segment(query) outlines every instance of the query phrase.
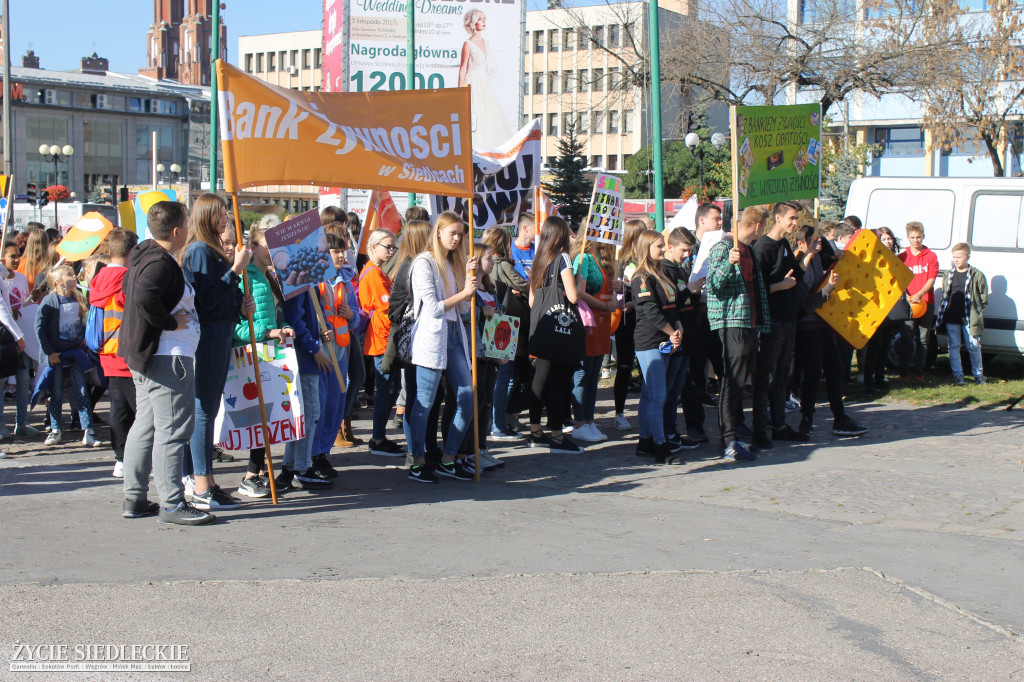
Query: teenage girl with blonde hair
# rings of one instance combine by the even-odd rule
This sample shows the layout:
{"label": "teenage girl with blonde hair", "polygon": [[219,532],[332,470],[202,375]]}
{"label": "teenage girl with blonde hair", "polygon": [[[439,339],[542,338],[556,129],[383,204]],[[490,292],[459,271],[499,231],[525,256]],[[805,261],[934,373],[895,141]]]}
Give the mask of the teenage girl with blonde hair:
{"label": "teenage girl with blonde hair", "polygon": [[640,234],[647,230],[647,224],[641,220],[630,220],[625,223],[616,271],[617,281],[613,285],[614,294],[622,296],[622,313],[620,323],[615,333],[616,369],[613,392],[615,415],[615,428],[623,432],[632,428],[624,413],[625,405],[632,377],[635,355],[633,338],[636,321],[635,305],[629,285],[635,269],[635,247]]}

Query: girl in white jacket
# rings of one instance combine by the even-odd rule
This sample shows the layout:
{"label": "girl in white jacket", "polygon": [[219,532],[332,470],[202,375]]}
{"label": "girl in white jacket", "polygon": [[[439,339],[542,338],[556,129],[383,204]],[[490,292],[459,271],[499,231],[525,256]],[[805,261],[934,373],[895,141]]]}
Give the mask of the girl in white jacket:
{"label": "girl in white jacket", "polygon": [[[427,249],[415,259],[411,271],[413,297],[412,304],[416,319],[412,333],[412,361],[416,368],[416,395],[409,418],[412,437],[411,452],[414,460],[409,472],[409,478],[420,482],[437,483],[436,475],[459,480],[472,480],[474,471],[471,462],[457,458],[458,448],[472,424],[472,387],[469,344],[459,312],[467,306],[477,287],[475,258],[466,261],[462,246],[467,228],[458,216],[450,212],[443,212],[436,220]],[[443,373],[456,392],[457,411],[451,423],[440,465],[432,472],[425,464],[424,436],[427,419]]]}

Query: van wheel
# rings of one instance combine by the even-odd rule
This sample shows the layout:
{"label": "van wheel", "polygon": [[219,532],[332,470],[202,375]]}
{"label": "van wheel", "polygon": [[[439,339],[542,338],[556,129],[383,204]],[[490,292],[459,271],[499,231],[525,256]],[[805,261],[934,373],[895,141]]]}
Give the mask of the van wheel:
{"label": "van wheel", "polygon": [[[890,370],[895,372],[900,370],[901,361],[900,356],[900,344],[902,329],[894,333],[890,342],[887,355],[887,359]],[[935,364],[938,353],[938,345],[934,334],[929,334],[925,362],[925,370],[931,369]]]}

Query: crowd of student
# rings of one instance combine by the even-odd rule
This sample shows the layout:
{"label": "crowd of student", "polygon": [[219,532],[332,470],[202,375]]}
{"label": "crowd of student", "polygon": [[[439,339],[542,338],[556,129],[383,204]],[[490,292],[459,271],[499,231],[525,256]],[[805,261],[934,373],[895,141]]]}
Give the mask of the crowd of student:
{"label": "crowd of student", "polygon": [[[124,517],[158,516],[161,522],[194,525],[213,522],[213,511],[237,509],[241,502],[216,483],[214,429],[233,347],[256,341],[291,339],[296,351],[305,415],[305,437],[286,444],[279,472],[268,471],[265,449],[253,449],[237,493],[248,498],[269,497],[271,475],[278,491],[329,488],[337,474],[327,458],[333,448],[362,446],[350,424],[364,386],[373,405],[369,453],[406,458],[408,479],[423,483],[474,478],[474,420],[479,432],[480,467],[501,466],[488,444],[526,442],[559,453],[576,453],[607,438],[595,421],[598,379],[615,342],[614,429],[632,430],[625,408],[635,362],[641,371],[636,454],[660,464],[682,464],[680,452],[706,443],[705,405],[718,405],[720,449],[726,457],[749,462],[776,440],[806,441],[812,438],[818,386],[824,376],[836,436],[859,436],[869,431],[845,413],[842,385],[853,351],[814,313],[840,286],[832,267],[861,226],[855,216],[816,228],[798,225],[801,206],[792,202],[744,210],[732,231],[719,206],[705,202],[696,211],[696,230],[676,229],[663,236],[641,219],[626,222],[620,248],[577,237],[559,216],[538,224],[530,213],[520,218],[515,239],[504,229],[489,229],[468,259],[466,225],[452,212],[431,219],[422,207],[409,208],[401,238],[383,229],[367,235],[364,256],[358,253],[359,218],[332,207],[321,213],[336,279],[318,285],[319,296],[282,297],[261,224],[250,225],[246,246],[239,249],[224,200],[206,193],[188,210],[178,202],[155,203],[147,215],[151,238],[139,244],[133,233],[117,228],[79,271],[56,260],[45,232],[35,226],[4,247],[0,284],[0,373],[15,381],[16,435],[37,435],[27,421],[33,367],[36,394],[48,397],[48,446],[62,442],[64,375],[70,377],[72,403],[84,446],[96,446],[94,404],[108,390],[114,475],[124,479]],[[939,270],[936,256],[923,245],[923,226],[910,223],[906,252],[887,226],[875,232],[914,272],[906,304],[926,307],[924,315],[891,316],[867,346],[860,364],[866,394],[886,388],[884,369],[892,336],[900,332],[903,377],[921,378],[928,335],[937,320],[949,331],[953,377],[963,384],[958,347],[968,345],[974,378],[983,383],[979,340],[987,290],[984,275],[968,264],[969,246],[954,246],[954,264],[939,311],[934,311],[932,287]],[[475,386],[471,369],[471,300],[476,302],[478,336],[485,319],[497,313],[520,317],[522,333],[514,361],[495,361],[478,354]],[[18,312],[32,301],[41,304],[32,329],[23,329]],[[796,429],[785,422],[794,394],[799,394],[800,423]],[[743,398],[748,378],[753,402],[751,427],[744,421]],[[96,344],[85,342],[92,313],[101,321]],[[555,344],[539,338],[553,310]],[[24,354],[28,333],[38,338],[39,358]],[[717,399],[708,392],[709,369],[721,385]],[[149,478],[154,479],[159,502],[148,500]],[[336,360],[344,390],[331,369]],[[401,430],[405,444],[388,437]]]}

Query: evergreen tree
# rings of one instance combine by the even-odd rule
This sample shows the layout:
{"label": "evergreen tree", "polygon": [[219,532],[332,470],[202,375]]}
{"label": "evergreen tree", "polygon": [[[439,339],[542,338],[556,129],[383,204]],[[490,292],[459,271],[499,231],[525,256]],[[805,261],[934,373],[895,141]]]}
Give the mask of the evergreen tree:
{"label": "evergreen tree", "polygon": [[594,183],[586,178],[584,171],[587,165],[584,153],[585,149],[582,141],[578,138],[574,123],[566,127],[564,135],[558,141],[558,155],[554,165],[551,169],[552,181],[541,186],[543,190],[557,207],[559,215],[565,219],[573,230],[578,230],[581,222],[586,218]]}

